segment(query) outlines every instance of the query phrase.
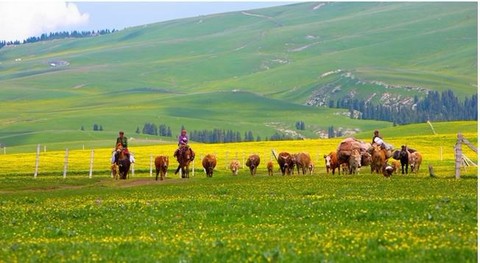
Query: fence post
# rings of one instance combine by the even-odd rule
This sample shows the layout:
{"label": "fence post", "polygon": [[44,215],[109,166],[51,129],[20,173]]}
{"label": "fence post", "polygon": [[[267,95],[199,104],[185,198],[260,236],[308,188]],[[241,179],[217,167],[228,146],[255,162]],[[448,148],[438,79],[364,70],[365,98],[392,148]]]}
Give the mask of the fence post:
{"label": "fence post", "polygon": [[459,132],[457,135],[457,142],[455,146],[455,175],[456,179],[460,179],[460,172],[462,164],[462,145],[463,137]]}
{"label": "fence post", "polygon": [[194,170],[195,164],[195,160],[193,160],[192,165],[192,177],[195,176],[195,168]]}
{"label": "fence post", "polygon": [[153,160],[153,156],[151,153],[150,158],[150,177],[152,177],[153,173],[153,165],[152,167]]}
{"label": "fence post", "polygon": [[67,147],[65,152],[64,167],[63,176],[64,180],[66,178],[68,163],[68,156],[69,152]]}
{"label": "fence post", "polygon": [[93,169],[94,155],[94,151],[92,148],[91,152],[90,163],[89,178],[92,178]]}
{"label": "fence post", "polygon": [[228,159],[229,151],[226,151],[225,156],[226,156],[225,159],[225,169],[228,170],[228,163],[229,165]]}
{"label": "fence post", "polygon": [[35,165],[34,178],[36,178],[38,174],[39,161],[40,149],[40,144],[37,145],[36,158]]}

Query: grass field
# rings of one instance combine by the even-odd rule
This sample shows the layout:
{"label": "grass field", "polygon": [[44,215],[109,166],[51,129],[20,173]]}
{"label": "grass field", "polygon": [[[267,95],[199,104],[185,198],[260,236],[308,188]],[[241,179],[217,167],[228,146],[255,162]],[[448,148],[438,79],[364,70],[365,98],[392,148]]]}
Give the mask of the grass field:
{"label": "grass field", "polygon": [[[41,152],[39,176],[33,179],[34,155],[27,153],[2,155],[0,182],[0,221],[2,228],[0,235],[0,261],[11,262],[62,262],[109,261],[122,262],[140,261],[153,262],[431,262],[477,262],[477,199],[478,172],[476,167],[462,168],[461,180],[454,179],[453,146],[456,140],[455,133],[391,138],[387,141],[397,146],[406,143],[423,153],[424,160],[419,174],[395,175],[389,180],[362,167],[360,175],[326,175],[322,155],[336,149],[340,139],[204,145],[192,144],[197,153],[194,176],[189,179],[181,179],[172,174],[175,162],[172,157],[167,181],[156,182],[149,172],[150,156],[165,154],[171,156],[176,146],[170,145],[131,147],[136,153],[135,175],[124,181],[114,181],[108,171],[109,149],[95,150],[95,171],[92,178],[88,178],[90,150],[70,151],[69,171],[65,180],[62,175],[65,153],[61,151]],[[281,176],[277,169],[273,177],[266,176],[265,161],[271,159],[271,150],[292,152],[309,151],[315,161],[316,169],[313,175]],[[259,153],[262,159],[257,176],[252,177],[244,167],[236,177],[224,168],[232,158],[242,159],[251,153]],[[219,162],[212,178],[206,178],[197,161],[207,153],[216,153]],[[436,178],[430,178],[426,168],[430,163],[435,169]],[[477,155],[465,147],[464,153],[477,163]],[[477,133],[464,133],[465,137],[475,144]]]}

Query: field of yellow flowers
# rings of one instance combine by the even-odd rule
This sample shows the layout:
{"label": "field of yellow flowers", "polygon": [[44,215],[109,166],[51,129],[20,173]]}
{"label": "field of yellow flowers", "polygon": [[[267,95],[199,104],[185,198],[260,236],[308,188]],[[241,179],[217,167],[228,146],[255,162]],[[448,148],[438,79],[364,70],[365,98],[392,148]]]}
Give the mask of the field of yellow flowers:
{"label": "field of yellow flowers", "polygon": [[[424,161],[418,175],[394,175],[390,180],[371,173],[369,168],[362,168],[360,175],[327,175],[323,162],[323,155],[335,150],[341,139],[247,143],[215,145],[191,144],[196,153],[195,175],[188,179],[181,179],[172,173],[176,162],[172,157],[167,180],[160,182],[150,176],[151,159],[158,155],[172,155],[176,145],[130,147],[136,156],[135,173],[126,181],[115,181],[109,176],[111,149],[94,149],[93,176],[89,178],[91,150],[71,151],[68,156],[68,172],[64,179],[65,152],[40,152],[38,176],[33,178],[36,153],[2,155],[0,170],[0,262],[129,262],[134,261],[157,262],[419,262],[477,262],[477,193],[478,173],[475,167],[463,167],[461,180],[455,179],[453,147],[456,141],[455,136],[436,135],[387,140],[397,147],[406,144],[423,153]],[[309,152],[316,165],[315,173],[311,175],[281,176],[277,169],[274,176],[266,176],[266,160],[273,159],[272,148],[277,152]],[[262,160],[257,177],[252,177],[244,167],[238,176],[232,176],[226,167],[230,160],[237,159],[242,162],[251,153],[258,153]],[[209,152],[215,154],[219,160],[213,178],[207,178],[200,166],[200,158]],[[466,155],[476,163],[478,158],[467,147],[463,147]],[[430,178],[427,167],[430,163],[434,167],[436,178]],[[467,134],[466,137],[475,142],[476,134]]]}
{"label": "field of yellow flowers", "polygon": [[[292,153],[305,152],[309,153],[316,167],[315,174],[325,174],[323,155],[336,150],[342,138],[331,139],[280,141],[218,144],[190,144],[196,153],[196,158],[191,166],[197,174],[202,174],[201,159],[207,154],[214,154],[217,158],[217,164],[216,171],[226,171],[229,163],[233,160],[239,160],[243,166],[247,157],[252,154],[258,154],[262,160],[258,170],[260,174],[266,174],[266,163],[274,158],[272,150],[278,153],[284,151]],[[41,147],[39,152],[37,176],[48,175],[63,175],[66,171],[66,177],[70,174],[89,176],[91,167],[93,176],[107,177],[110,172],[110,161],[112,154],[112,149],[90,149],[69,151],[67,156],[67,151],[48,151]],[[453,134],[433,135],[412,136],[405,138],[393,138],[387,141],[398,149],[404,144],[422,153],[423,161],[419,175],[428,175],[428,165],[433,164],[436,175],[448,177],[454,175],[454,147],[457,137]],[[150,171],[155,172],[154,161],[155,157],[159,155],[169,156],[170,165],[169,170],[174,170],[177,164],[173,154],[176,148],[175,143],[149,146],[130,146],[130,151],[135,155],[135,163],[132,168],[133,176],[150,176]],[[37,158],[36,151],[29,153],[0,155],[1,159],[0,166],[0,175],[34,175]],[[477,155],[467,147],[463,146],[464,154],[473,161],[477,162]],[[465,134],[465,137],[473,142],[477,141],[477,134]],[[464,172],[477,174],[475,168],[466,168]],[[360,173],[370,173],[369,167],[363,167]],[[243,169],[240,173],[248,174],[248,169]]]}

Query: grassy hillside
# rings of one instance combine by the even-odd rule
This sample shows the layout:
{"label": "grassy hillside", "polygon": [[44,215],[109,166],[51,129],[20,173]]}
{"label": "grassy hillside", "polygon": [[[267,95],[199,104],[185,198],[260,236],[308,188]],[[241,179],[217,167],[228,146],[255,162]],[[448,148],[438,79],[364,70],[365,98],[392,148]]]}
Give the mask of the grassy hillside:
{"label": "grassy hillside", "polygon": [[[350,94],[360,98],[372,97],[373,101],[381,102],[382,94],[393,93],[401,98],[416,96],[423,97],[426,91],[452,89],[459,98],[477,93],[477,5],[473,3],[407,3],[302,3],[279,7],[190,18],[131,28],[108,35],[85,39],[68,39],[43,42],[0,49],[0,101],[2,109],[0,113],[0,143],[12,146],[50,142],[101,141],[115,136],[119,128],[131,135],[146,122],[167,124],[175,131],[183,125],[192,130],[221,128],[237,130],[241,132],[252,130],[255,136],[266,137],[278,131],[293,128],[296,121],[305,121],[307,128],[302,135],[315,139],[329,127],[363,131],[389,127],[391,123],[370,121],[352,121],[338,110],[305,106],[314,94],[322,94],[324,100],[337,99]],[[91,133],[93,123],[102,125],[104,132]]]}

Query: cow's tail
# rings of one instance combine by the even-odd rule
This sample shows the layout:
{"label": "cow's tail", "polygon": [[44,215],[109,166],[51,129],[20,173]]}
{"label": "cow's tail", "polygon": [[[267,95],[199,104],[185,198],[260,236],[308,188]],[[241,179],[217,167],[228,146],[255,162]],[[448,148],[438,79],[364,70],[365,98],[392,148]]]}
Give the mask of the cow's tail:
{"label": "cow's tail", "polygon": [[277,154],[275,150],[273,149],[271,149],[271,151],[276,161],[278,162]]}

